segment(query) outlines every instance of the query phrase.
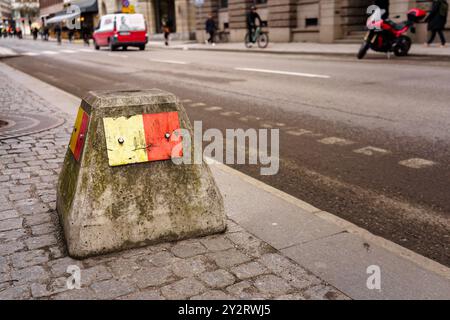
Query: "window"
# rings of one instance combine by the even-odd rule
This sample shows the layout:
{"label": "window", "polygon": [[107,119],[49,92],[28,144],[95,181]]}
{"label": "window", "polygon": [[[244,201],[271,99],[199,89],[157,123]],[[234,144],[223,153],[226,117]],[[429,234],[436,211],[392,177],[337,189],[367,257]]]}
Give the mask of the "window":
{"label": "window", "polygon": [[228,8],[228,0],[220,0],[220,8]]}
{"label": "window", "polygon": [[306,27],[313,26],[318,26],[318,18],[306,18],[305,21],[305,25]]}
{"label": "window", "polygon": [[257,5],[262,4],[266,4],[267,2],[267,0],[254,0],[254,4]]}

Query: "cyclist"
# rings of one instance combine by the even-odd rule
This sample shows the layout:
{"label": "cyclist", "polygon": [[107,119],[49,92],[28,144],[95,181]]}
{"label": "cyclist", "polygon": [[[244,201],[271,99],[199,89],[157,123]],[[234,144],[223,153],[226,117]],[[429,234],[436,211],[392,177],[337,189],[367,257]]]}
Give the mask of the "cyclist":
{"label": "cyclist", "polygon": [[262,25],[262,21],[259,15],[256,11],[256,7],[251,5],[250,10],[247,14],[247,27],[249,35],[250,41],[250,42],[255,43],[254,34],[256,30],[257,25],[256,24],[256,20],[258,20],[258,25],[260,26]]}

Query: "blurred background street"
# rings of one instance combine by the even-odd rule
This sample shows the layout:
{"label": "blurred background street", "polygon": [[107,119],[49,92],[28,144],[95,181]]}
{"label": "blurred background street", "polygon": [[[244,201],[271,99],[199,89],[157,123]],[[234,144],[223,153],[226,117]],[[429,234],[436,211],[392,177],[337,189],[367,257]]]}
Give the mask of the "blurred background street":
{"label": "blurred background street", "polygon": [[323,56],[187,50],[169,50],[148,44],[146,51],[132,50],[111,52],[105,49],[97,51],[90,47],[73,44],[11,39],[0,39],[0,47],[12,50],[14,55],[2,58],[2,62],[79,97],[83,96],[87,91],[100,89],[129,90],[149,88],[161,88],[177,95],[185,106],[191,121],[202,120],[204,128],[280,128],[280,173],[274,176],[260,176],[258,166],[234,166],[239,170],[307,202],[445,265],[450,266],[450,142],[450,112],[449,105],[450,61],[431,57],[393,58],[389,60],[382,54],[371,56],[361,62],[351,56],[333,55]]}

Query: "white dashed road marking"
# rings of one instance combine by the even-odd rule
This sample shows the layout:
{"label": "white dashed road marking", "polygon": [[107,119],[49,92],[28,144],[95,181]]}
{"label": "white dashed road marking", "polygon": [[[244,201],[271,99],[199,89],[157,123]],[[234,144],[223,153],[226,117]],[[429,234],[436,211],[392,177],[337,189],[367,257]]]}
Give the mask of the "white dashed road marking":
{"label": "white dashed road marking", "polygon": [[411,158],[411,159],[400,161],[399,164],[410,168],[419,169],[430,167],[436,165],[436,163],[432,161],[424,159],[418,158]]}
{"label": "white dashed road marking", "polygon": [[23,53],[23,55],[30,56],[39,56],[40,54],[41,53],[33,52],[27,52]]}
{"label": "white dashed road marking", "polygon": [[180,64],[185,65],[190,63],[182,61],[168,60],[152,59],[149,60],[155,62],[167,63],[176,64]]}
{"label": "white dashed road marking", "polygon": [[195,107],[193,108],[198,107],[202,107],[207,105],[205,103],[197,102],[198,103],[194,103],[190,104],[190,107]]}
{"label": "white dashed road marking", "polygon": [[298,130],[290,130],[285,133],[295,136],[300,136],[310,134],[313,132],[308,130],[302,129]]}
{"label": "white dashed road marking", "polygon": [[217,106],[213,106],[211,107],[205,108],[206,111],[215,111],[222,110],[222,108]]}
{"label": "white dashed road marking", "polygon": [[228,111],[220,113],[221,115],[229,117],[228,116],[240,115],[239,114],[241,113],[234,111]]}
{"label": "white dashed road marking", "polygon": [[386,154],[391,153],[387,150],[375,147],[369,146],[367,147],[366,147],[354,150],[353,152],[364,155],[371,156],[377,154]]}
{"label": "white dashed road marking", "polygon": [[183,103],[188,103],[192,102],[192,100],[188,99],[184,99],[180,101]]}
{"label": "white dashed road marking", "polygon": [[75,53],[78,51],[67,49],[63,49],[65,50],[61,50],[61,52],[66,53]]}
{"label": "white dashed road marking", "polygon": [[349,140],[335,137],[329,137],[327,138],[326,138],[319,140],[320,143],[328,145],[337,145],[344,146],[354,144],[354,142]]}
{"label": "white dashed road marking", "polygon": [[332,77],[328,75],[313,74],[305,73],[294,72],[275,70],[260,69],[250,68],[235,68],[235,70],[244,71],[257,72],[264,73],[268,73],[284,75],[295,76],[313,78],[320,78],[327,79]]}
{"label": "white dashed road marking", "polygon": [[59,53],[58,52],[46,50],[47,51],[42,51],[43,54],[51,55],[55,55]]}

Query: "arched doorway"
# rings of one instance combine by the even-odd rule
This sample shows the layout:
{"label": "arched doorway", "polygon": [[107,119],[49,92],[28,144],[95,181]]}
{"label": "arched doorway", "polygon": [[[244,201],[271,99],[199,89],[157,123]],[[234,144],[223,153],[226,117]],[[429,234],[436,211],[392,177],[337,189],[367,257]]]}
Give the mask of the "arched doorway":
{"label": "arched doorway", "polygon": [[162,33],[162,28],[163,22],[168,21],[170,28],[171,32],[176,32],[175,9],[175,5],[174,0],[162,0],[160,1],[153,1],[154,8],[155,20],[156,33]]}

